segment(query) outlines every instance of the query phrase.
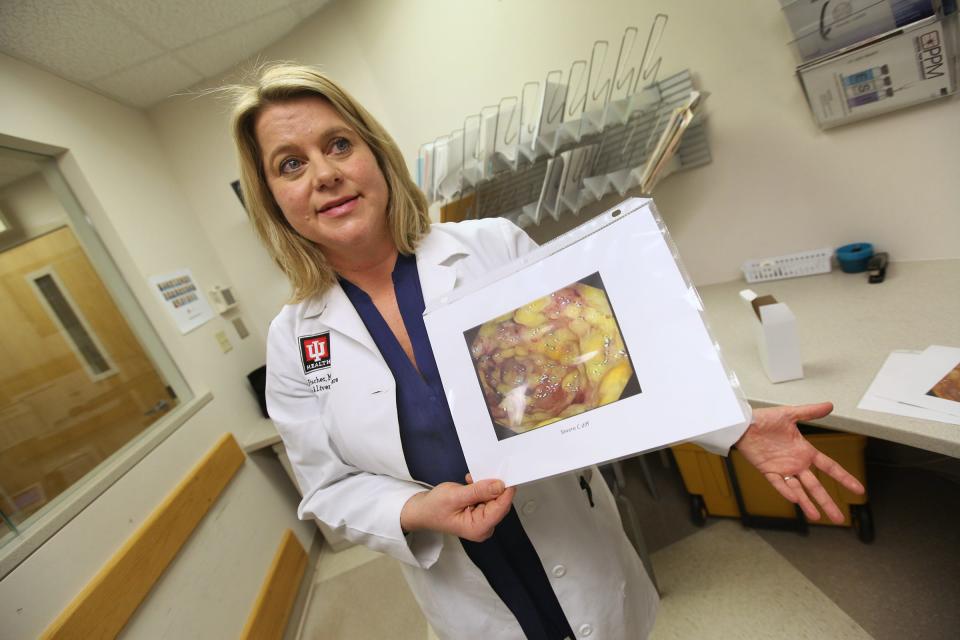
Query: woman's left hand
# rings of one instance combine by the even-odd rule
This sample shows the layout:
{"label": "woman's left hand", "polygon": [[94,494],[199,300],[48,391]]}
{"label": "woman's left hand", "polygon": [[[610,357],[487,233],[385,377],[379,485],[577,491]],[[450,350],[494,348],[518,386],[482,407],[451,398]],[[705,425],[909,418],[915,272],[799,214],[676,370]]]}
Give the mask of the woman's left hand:
{"label": "woman's left hand", "polygon": [[814,466],[839,482],[843,487],[857,494],[864,494],[864,488],[860,482],[835,461],[815,448],[799,431],[796,423],[821,418],[833,411],[833,404],[827,402],[811,405],[764,408],[753,410],[753,421],[739,441],[735,445],[748,461],[761,471],[774,488],[787,499],[800,506],[807,518],[817,521],[821,516],[813,501],[819,504],[828,517],[835,523],[842,523],[845,517],[810,468]]}

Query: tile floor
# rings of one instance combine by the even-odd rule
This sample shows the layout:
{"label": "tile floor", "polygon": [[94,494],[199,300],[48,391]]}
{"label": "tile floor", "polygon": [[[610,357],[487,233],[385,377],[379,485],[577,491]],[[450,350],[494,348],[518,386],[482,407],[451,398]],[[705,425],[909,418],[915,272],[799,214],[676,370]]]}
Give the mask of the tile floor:
{"label": "tile floor", "polygon": [[[686,497],[673,470],[651,459],[658,498],[653,500],[638,468],[627,465],[627,495],[638,514],[662,594],[661,608],[652,636],[653,640],[724,639],[887,639],[910,637],[953,639],[960,624],[960,580],[960,496],[955,482],[920,469],[868,468],[872,504],[877,524],[877,541],[865,546],[847,529],[814,526],[806,537],[791,532],[751,531],[732,520],[711,518],[702,530],[690,524]],[[436,640],[406,586],[395,560],[356,546],[338,553],[326,552],[319,561],[298,638],[330,640]]]}
{"label": "tile floor", "polygon": [[[652,640],[686,640],[692,638],[727,638],[767,640],[803,638],[829,638],[837,640],[868,640],[872,637],[757,535],[730,521],[721,521],[653,554],[652,558],[663,596]],[[404,582],[396,561],[359,546],[337,553],[329,553],[320,560],[299,638],[306,640],[333,639],[366,640],[436,640]]]}

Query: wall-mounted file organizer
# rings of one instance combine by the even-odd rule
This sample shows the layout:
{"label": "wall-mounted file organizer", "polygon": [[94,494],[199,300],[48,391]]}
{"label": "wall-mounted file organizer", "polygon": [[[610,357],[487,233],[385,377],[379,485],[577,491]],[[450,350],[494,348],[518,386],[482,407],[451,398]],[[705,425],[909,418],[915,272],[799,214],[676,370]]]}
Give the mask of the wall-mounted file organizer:
{"label": "wall-mounted file organizer", "polygon": [[[960,37],[955,0],[916,2],[912,0],[864,0],[861,13],[854,12],[854,17],[862,15],[861,27],[855,30],[851,26],[835,40],[825,41],[821,35],[810,33],[794,42],[801,54],[837,42],[846,42],[851,33],[862,35],[870,25],[900,25],[801,64],[797,72],[815,120],[824,129],[952,95],[958,89],[958,41]],[[816,1],[801,5],[798,1],[789,5],[830,7],[829,2]],[[927,12],[926,17],[902,25],[901,20]],[[802,43],[815,37],[822,41],[816,46]],[[836,25],[820,28],[832,36]]]}
{"label": "wall-mounted file organizer", "polygon": [[659,13],[652,23],[645,42],[641,44],[637,27],[628,27],[623,34],[615,62],[609,63],[610,44],[605,40],[594,43],[589,60],[574,60],[567,72],[551,71],[542,82],[526,82],[518,96],[508,97],[466,118],[462,127],[421,147],[417,164],[417,181],[431,202],[442,202],[441,218],[454,220],[496,216],[508,217],[523,226],[572,213],[612,192],[622,194],[637,187],[647,195],[655,183],[673,171],[698,166],[710,162],[709,147],[696,111],[705,96],[695,91],[689,70],[658,81],[656,77],[663,62],[656,52],[669,17]]}

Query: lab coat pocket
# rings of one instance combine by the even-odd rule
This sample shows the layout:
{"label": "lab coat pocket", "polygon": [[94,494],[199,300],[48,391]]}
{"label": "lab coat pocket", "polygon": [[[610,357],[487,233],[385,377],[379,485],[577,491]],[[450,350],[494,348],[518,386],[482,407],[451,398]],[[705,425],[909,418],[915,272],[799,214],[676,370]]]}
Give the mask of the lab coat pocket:
{"label": "lab coat pocket", "polygon": [[382,474],[402,479],[410,479],[400,441],[395,392],[393,388],[380,385],[358,385],[348,388],[339,388],[332,394],[328,411],[333,417],[335,435],[344,456],[349,458],[352,464],[358,468],[374,473]]}

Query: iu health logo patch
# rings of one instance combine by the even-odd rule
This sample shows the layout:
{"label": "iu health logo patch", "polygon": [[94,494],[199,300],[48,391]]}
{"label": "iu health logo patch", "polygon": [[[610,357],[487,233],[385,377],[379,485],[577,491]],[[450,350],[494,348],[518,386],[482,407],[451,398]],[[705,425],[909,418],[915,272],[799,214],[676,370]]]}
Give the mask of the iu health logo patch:
{"label": "iu health logo patch", "polygon": [[305,374],[321,369],[330,367],[331,363],[330,352],[330,336],[328,331],[324,333],[310,336],[299,337],[300,351],[301,358]]}

